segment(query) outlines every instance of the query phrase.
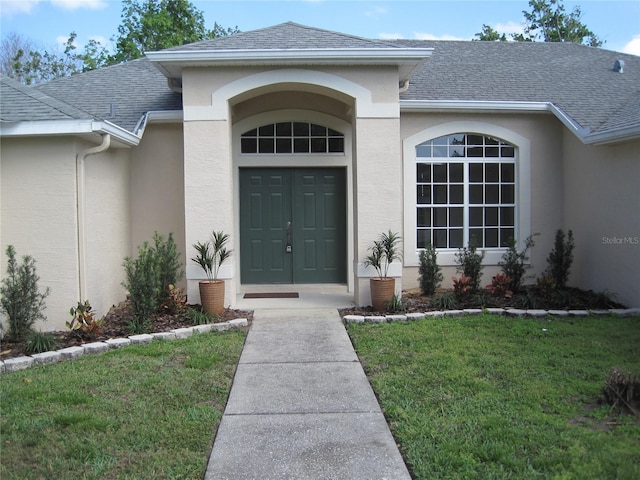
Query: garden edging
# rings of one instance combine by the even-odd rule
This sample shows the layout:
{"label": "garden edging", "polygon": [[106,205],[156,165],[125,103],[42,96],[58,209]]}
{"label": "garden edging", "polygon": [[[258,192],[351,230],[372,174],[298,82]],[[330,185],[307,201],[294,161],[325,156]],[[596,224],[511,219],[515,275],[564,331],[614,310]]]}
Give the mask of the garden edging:
{"label": "garden edging", "polygon": [[80,346],[67,347],[59,350],[12,358],[0,362],[0,373],[19,371],[38,365],[46,365],[74,359],[85,354],[95,354],[130,345],[148,343],[155,339],[173,340],[191,337],[195,333],[204,333],[212,331],[223,331],[242,328],[248,326],[248,318],[239,318],[224,322],[199,325],[191,327],[175,329],[167,332],[133,335],[126,338],[116,338],[103,341],[84,344]]}

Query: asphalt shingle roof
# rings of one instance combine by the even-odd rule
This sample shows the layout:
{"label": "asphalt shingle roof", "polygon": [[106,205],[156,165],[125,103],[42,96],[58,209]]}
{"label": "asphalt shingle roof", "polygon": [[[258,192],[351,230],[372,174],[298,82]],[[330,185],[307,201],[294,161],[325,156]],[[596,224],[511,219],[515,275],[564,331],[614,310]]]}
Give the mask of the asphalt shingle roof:
{"label": "asphalt shingle roof", "polygon": [[[434,47],[433,54],[411,78],[409,90],[401,94],[401,100],[427,100],[552,102],[582,126],[594,132],[640,125],[640,57],[570,43],[486,42],[399,40],[392,41],[372,40],[310,27],[288,22],[280,25],[174,48],[170,51],[250,49],[383,48]],[[92,117],[107,120],[132,132],[146,111],[182,110],[182,94],[171,91],[163,75],[148,59],[144,58],[60,79],[35,87],[25,87],[2,80],[1,120],[30,120]],[[616,59],[623,59],[625,63],[624,73],[614,72],[613,66]]]}

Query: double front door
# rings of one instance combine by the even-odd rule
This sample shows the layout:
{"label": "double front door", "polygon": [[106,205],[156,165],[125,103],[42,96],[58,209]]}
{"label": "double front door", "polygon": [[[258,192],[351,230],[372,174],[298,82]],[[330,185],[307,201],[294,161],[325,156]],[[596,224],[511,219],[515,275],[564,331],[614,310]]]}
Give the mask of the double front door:
{"label": "double front door", "polygon": [[246,168],[240,170],[240,220],[241,282],[245,284],[342,283],[346,283],[346,187],[345,169],[335,168]]}

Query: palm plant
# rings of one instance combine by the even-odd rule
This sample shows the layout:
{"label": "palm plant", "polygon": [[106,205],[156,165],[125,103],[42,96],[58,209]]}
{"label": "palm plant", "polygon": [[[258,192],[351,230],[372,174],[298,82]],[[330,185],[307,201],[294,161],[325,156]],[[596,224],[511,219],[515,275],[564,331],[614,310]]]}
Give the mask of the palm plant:
{"label": "palm plant", "polygon": [[209,281],[213,281],[218,279],[219,270],[221,266],[232,254],[232,250],[227,249],[226,245],[230,238],[229,234],[225,234],[222,230],[217,232],[214,229],[209,240],[205,242],[198,242],[193,245],[197,253],[197,255],[191,259],[200,266],[204,271]]}

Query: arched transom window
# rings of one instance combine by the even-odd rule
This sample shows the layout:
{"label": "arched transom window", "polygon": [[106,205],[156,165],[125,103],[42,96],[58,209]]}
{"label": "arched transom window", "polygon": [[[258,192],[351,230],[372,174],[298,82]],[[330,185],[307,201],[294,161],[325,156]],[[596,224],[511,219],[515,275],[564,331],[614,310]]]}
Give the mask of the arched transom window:
{"label": "arched transom window", "polygon": [[416,208],[417,248],[425,248],[429,243],[440,249],[457,249],[468,245],[473,241],[478,248],[502,248],[508,246],[508,241],[516,236],[516,148],[512,144],[490,136],[468,133],[458,133],[429,140],[416,146],[417,203]]}
{"label": "arched transom window", "polygon": [[344,153],[344,134],[327,127],[307,122],[281,122],[264,125],[241,134],[241,154],[311,154]]}

